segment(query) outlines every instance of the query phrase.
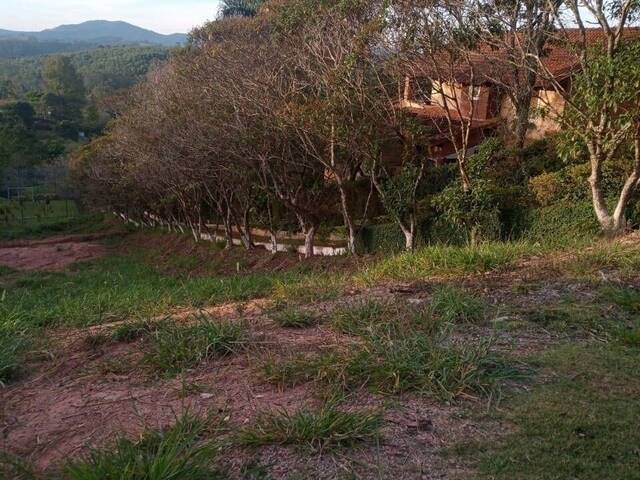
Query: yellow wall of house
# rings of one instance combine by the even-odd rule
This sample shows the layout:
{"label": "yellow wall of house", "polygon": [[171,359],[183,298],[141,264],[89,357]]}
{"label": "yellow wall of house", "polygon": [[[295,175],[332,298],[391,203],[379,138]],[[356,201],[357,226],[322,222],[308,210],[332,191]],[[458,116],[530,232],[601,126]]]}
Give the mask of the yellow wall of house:
{"label": "yellow wall of house", "polygon": [[[445,98],[450,109],[456,110],[456,99],[463,116],[471,115],[472,105],[471,91],[470,86],[466,85],[438,82],[434,81],[433,85],[432,102],[441,106],[445,106]],[[473,114],[474,118],[487,119],[489,114],[489,104],[490,88],[486,86],[478,86],[477,99],[473,100],[475,105]]]}
{"label": "yellow wall of house", "polygon": [[[554,90],[539,90],[531,101],[531,110],[530,127],[527,133],[527,140],[531,141],[540,139],[559,130],[559,124],[558,119],[564,110],[564,101],[560,95]],[[506,121],[511,127],[515,119],[515,109],[510,99],[506,95],[502,102],[500,110],[500,117]]]}

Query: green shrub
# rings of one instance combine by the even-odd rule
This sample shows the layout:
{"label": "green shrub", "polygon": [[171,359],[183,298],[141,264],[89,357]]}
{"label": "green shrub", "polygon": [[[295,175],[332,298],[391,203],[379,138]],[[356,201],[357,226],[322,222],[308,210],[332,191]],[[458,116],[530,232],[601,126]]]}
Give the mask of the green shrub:
{"label": "green shrub", "polygon": [[192,368],[217,356],[222,356],[234,353],[241,349],[246,343],[246,334],[244,325],[231,322],[215,322],[202,316],[197,319],[198,323],[191,325],[168,324],[162,328],[153,331],[149,336],[149,344],[144,355],[143,361],[155,370],[170,376],[176,374],[185,369]]}
{"label": "green shrub", "polygon": [[465,192],[459,182],[448,187],[434,198],[434,204],[439,214],[439,221],[452,225],[466,233],[468,239],[474,242],[481,240],[495,240],[500,238],[501,232],[499,201],[495,184],[490,180],[478,179],[473,181],[470,191]]}
{"label": "green shrub", "polygon": [[105,480],[109,479],[128,480],[212,480],[226,478],[213,467],[214,451],[210,444],[204,441],[207,426],[205,422],[192,416],[184,416],[172,427],[162,431],[148,431],[137,441],[121,437],[112,448],[92,451],[84,458],[70,461],[63,469],[65,480]]}
{"label": "green shrub", "polygon": [[317,318],[312,313],[295,308],[286,308],[286,309],[276,312],[271,315],[271,319],[279,326],[285,328],[304,328],[309,327],[318,323]]}
{"label": "green shrub", "polygon": [[529,186],[538,204],[542,206],[548,206],[556,202],[560,199],[563,192],[562,187],[562,183],[560,177],[556,172],[550,173],[545,172],[533,178],[529,182]]}
{"label": "green shrub", "polygon": [[348,447],[360,442],[376,438],[383,423],[383,417],[380,412],[366,410],[349,412],[338,410],[333,403],[328,403],[318,410],[303,409],[294,414],[290,414],[285,411],[264,414],[257,419],[255,425],[242,429],[237,436],[237,443],[247,446],[276,445],[289,445],[317,452],[339,447]]}
{"label": "green shrub", "polygon": [[585,240],[592,239],[600,230],[591,203],[586,201],[582,202],[563,201],[552,205],[531,210],[528,216],[527,227],[522,236],[526,239],[551,245],[566,245]]}
{"label": "green shrub", "polygon": [[[383,224],[371,225],[363,226],[359,231],[357,247],[363,253],[396,253],[405,250],[405,238],[399,226],[394,223],[385,223]],[[419,238],[417,242],[418,244],[422,242],[422,238]]]}

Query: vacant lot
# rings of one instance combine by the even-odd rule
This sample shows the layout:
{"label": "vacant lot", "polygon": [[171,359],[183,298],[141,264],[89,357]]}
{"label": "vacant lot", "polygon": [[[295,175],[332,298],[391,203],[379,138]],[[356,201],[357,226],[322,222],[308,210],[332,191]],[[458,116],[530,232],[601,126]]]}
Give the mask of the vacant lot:
{"label": "vacant lot", "polygon": [[[640,415],[640,276],[640,237],[631,236],[616,242],[600,241],[562,248],[520,243],[485,244],[477,247],[431,247],[389,258],[321,259],[302,261],[289,254],[216,250],[215,244],[193,244],[190,239],[165,233],[122,234],[7,244],[0,248],[0,382],[0,446],[4,478],[122,479],[291,478],[640,479],[638,419]],[[64,261],[40,261],[57,252]]]}

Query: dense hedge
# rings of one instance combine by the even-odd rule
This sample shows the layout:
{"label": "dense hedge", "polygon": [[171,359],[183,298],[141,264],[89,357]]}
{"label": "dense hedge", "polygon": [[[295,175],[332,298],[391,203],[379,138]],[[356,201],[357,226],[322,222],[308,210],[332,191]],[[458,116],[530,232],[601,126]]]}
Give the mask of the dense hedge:
{"label": "dense hedge", "polygon": [[586,200],[578,202],[565,200],[548,206],[532,209],[528,212],[526,229],[522,233],[522,238],[548,243],[563,244],[576,240],[594,237],[600,230],[591,202]]}

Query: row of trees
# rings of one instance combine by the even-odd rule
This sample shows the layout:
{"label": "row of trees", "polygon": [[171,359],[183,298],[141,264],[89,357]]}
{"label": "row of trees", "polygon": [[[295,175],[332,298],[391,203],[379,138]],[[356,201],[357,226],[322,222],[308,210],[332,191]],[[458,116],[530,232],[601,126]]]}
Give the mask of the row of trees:
{"label": "row of trees", "polygon": [[[636,73],[623,59],[629,56],[622,34],[637,5],[634,0],[608,5],[596,1],[591,7],[593,16],[601,23],[607,43],[606,52],[591,50],[585,41],[571,44],[578,48],[583,70],[572,91],[551,74],[543,60],[545,45],[560,35],[566,14],[572,12],[582,27],[580,5],[571,2],[523,1],[509,3],[489,1],[409,0],[392,2],[373,0],[275,0],[268,2],[227,2],[224,12],[232,17],[210,23],[192,32],[189,46],[134,91],[127,109],[106,136],[83,151],[75,165],[88,194],[101,204],[133,215],[147,213],[190,225],[195,233],[204,228],[204,218],[216,217],[224,225],[229,245],[234,227],[247,248],[252,248],[251,225],[258,223],[271,231],[274,243],[277,230],[294,222],[305,235],[305,253],[311,256],[319,225],[338,213],[346,230],[350,252],[355,252],[357,226],[371,204],[360,197],[376,198],[404,233],[407,250],[416,247],[417,197],[429,166],[426,153],[432,135],[446,136],[455,147],[462,200],[480,187],[468,165],[473,114],[464,116],[464,99],[443,85],[456,83],[463,72],[469,85],[496,82],[511,99],[516,112],[513,129],[515,145],[523,145],[532,112],[530,107],[536,84],[543,77],[567,102],[566,112],[558,116],[575,145],[587,145],[591,156],[594,205],[603,229],[614,232],[623,229],[624,210],[610,214],[598,198],[598,172],[603,162],[610,161],[638,135],[638,103]],[[444,81],[429,85],[446,103],[447,122],[432,124],[422,121],[400,106],[407,70]],[[639,159],[618,201],[624,207],[638,187]],[[479,68],[477,58],[489,49],[508,53],[496,58],[496,69]],[[620,74],[636,89],[621,91]],[[602,88],[610,94],[604,101],[595,92]],[[601,101],[611,102],[603,112]]]}

